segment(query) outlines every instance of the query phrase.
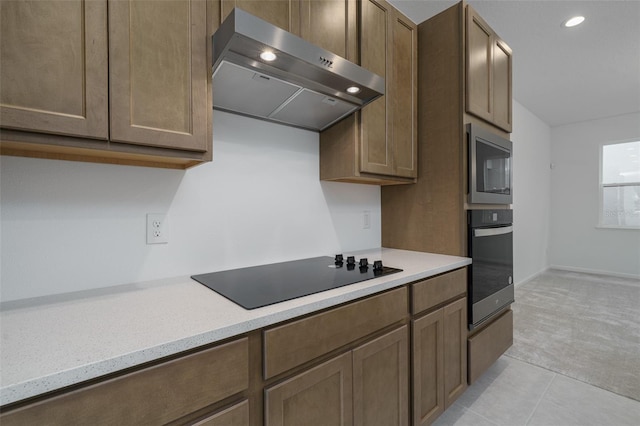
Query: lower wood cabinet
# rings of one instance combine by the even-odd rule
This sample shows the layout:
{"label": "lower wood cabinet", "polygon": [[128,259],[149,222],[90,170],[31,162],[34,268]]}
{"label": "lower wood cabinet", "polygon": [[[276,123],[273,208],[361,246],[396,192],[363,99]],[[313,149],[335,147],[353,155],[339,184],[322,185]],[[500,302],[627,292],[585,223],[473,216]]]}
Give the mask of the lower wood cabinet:
{"label": "lower wood cabinet", "polygon": [[[247,337],[232,342],[198,352],[92,385],[68,392],[3,413],[0,422],[3,426],[22,425],[106,425],[163,424],[177,420],[203,409],[217,402],[247,390],[249,382],[248,349]],[[212,422],[213,425],[230,423]]]}
{"label": "lower wood cabinet", "polygon": [[264,378],[269,379],[318,358],[358,340],[373,334],[407,317],[407,287],[403,287],[379,294],[272,328],[264,331]]}
{"label": "lower wood cabinet", "polygon": [[473,384],[513,343],[513,311],[509,309],[493,320],[479,329],[475,330],[472,335],[468,337],[468,362],[469,366],[468,377],[468,383]]}
{"label": "lower wood cabinet", "polygon": [[462,394],[467,386],[467,359],[466,355],[467,331],[467,298],[462,298],[445,306],[412,321],[413,381],[413,425],[429,425]]}
{"label": "lower wood cabinet", "polygon": [[249,425],[249,404],[247,400],[241,402],[221,411],[209,416],[194,423],[190,423],[191,426],[244,426]]}
{"label": "lower wood cabinet", "polygon": [[396,330],[359,347],[353,350],[353,384],[354,406],[354,426],[381,426],[390,425],[407,426],[409,419],[409,394],[408,327],[404,326]]}
{"label": "lower wood cabinet", "polygon": [[358,347],[309,370],[284,381],[265,390],[265,424],[271,426],[312,424],[317,425],[360,425],[365,426],[408,425],[408,374],[408,334],[407,325],[402,327]]}
{"label": "lower wood cabinet", "polygon": [[309,424],[342,426],[351,425],[353,421],[352,386],[352,353],[348,352],[270,388],[265,390],[265,425],[270,426],[299,425]]}

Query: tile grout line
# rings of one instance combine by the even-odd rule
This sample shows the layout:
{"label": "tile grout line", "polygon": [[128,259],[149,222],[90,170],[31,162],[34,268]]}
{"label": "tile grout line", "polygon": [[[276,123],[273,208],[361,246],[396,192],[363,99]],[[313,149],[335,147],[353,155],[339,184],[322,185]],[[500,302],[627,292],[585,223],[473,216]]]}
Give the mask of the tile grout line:
{"label": "tile grout line", "polygon": [[483,419],[489,423],[493,425],[499,426],[499,423],[497,423],[485,417],[481,414],[477,412],[476,412],[470,407],[466,407],[462,406],[462,408],[466,411],[468,411],[478,416]]}
{"label": "tile grout line", "polygon": [[583,379],[577,378],[564,373],[553,370],[549,367],[541,366],[506,353],[501,355],[517,361],[522,362],[541,369],[545,370],[554,374],[558,376],[561,376],[570,380],[576,381],[583,384],[591,387],[596,388],[620,397],[626,398],[630,400],[640,402],[640,401],[634,398],[629,396],[588,382]]}
{"label": "tile grout line", "polygon": [[528,425],[539,406],[542,401],[542,400],[555,380],[559,374],[554,372],[554,375],[545,389],[540,397],[531,413],[527,419],[524,425]]}

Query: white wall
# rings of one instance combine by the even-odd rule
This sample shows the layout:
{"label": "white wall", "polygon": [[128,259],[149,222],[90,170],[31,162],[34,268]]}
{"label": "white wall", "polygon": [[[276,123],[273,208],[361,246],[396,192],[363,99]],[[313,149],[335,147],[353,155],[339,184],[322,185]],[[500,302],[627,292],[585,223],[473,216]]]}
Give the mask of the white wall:
{"label": "white wall", "polygon": [[[0,296],[3,301],[154,279],[164,277],[202,273],[245,266],[332,254],[339,252],[380,246],[380,188],[375,186],[320,182],[318,176],[318,134],[224,113],[214,112],[214,161],[185,171],[10,157],[0,157],[0,254]],[[146,245],[146,213],[167,213],[170,242],[165,245]],[[365,210],[371,211],[371,229],[362,229],[362,215]]]}
{"label": "white wall", "polygon": [[512,136],[514,155],[514,174],[513,178],[514,194],[513,206],[514,212],[514,282],[518,285],[548,268],[547,250],[549,237],[551,174],[550,169],[551,133],[550,127],[514,100],[513,105],[514,126]]}
{"label": "white wall", "polygon": [[640,138],[640,112],[625,115],[555,127],[552,130],[552,160],[554,167],[552,174],[552,204],[553,214],[551,222],[550,261],[552,266],[571,270],[627,276],[640,277],[640,230],[607,229],[597,228],[599,203],[599,151],[601,143]]}

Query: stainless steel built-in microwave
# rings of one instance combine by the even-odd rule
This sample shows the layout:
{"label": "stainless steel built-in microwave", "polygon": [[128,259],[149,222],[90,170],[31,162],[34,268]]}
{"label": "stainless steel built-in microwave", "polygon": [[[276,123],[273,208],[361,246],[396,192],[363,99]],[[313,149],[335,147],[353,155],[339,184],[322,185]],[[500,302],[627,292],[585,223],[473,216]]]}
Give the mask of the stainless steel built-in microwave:
{"label": "stainless steel built-in microwave", "polygon": [[512,181],[512,142],[477,125],[471,123],[466,125],[469,144],[469,183],[468,204],[512,204],[512,194],[513,190]]}

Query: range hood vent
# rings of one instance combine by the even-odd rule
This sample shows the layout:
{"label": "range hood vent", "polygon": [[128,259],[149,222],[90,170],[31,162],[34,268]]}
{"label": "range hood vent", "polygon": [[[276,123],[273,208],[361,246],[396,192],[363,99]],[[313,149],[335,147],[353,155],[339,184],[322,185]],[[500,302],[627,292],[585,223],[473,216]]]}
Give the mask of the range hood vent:
{"label": "range hood vent", "polygon": [[[385,83],[383,78],[339,56],[310,43],[240,9],[235,8],[212,37],[213,43],[213,106],[217,109],[311,130],[321,131],[384,94]],[[272,60],[260,58],[265,51],[276,56]]]}

